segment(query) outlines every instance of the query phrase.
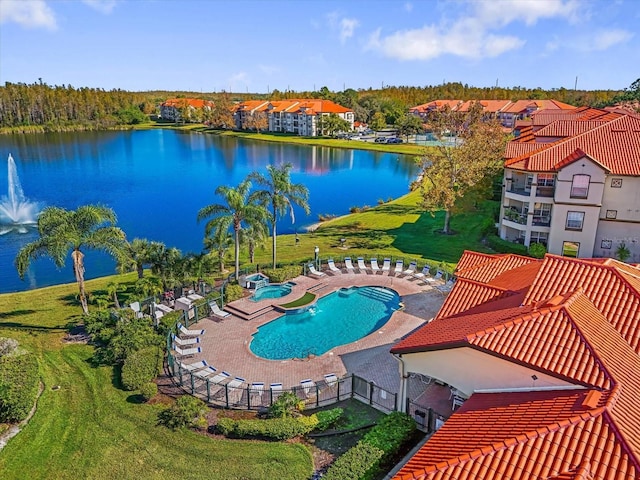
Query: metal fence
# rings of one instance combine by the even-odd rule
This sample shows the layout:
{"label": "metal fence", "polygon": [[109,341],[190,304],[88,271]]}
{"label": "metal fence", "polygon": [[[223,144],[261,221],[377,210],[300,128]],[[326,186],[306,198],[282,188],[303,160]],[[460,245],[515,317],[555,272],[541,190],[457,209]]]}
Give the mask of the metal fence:
{"label": "metal fence", "polygon": [[407,398],[406,411],[415,421],[419,429],[427,433],[432,433],[439,429],[443,425],[447,418],[447,417],[437,412],[431,408],[414,402]]}

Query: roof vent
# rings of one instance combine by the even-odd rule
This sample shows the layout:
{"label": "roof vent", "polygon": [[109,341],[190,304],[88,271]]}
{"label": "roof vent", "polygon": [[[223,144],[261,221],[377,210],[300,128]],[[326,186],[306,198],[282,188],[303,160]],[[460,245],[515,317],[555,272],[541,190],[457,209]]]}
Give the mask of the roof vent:
{"label": "roof vent", "polygon": [[582,404],[583,407],[588,408],[596,408],[598,405],[602,396],[602,392],[595,390],[591,390],[587,395],[584,400]]}

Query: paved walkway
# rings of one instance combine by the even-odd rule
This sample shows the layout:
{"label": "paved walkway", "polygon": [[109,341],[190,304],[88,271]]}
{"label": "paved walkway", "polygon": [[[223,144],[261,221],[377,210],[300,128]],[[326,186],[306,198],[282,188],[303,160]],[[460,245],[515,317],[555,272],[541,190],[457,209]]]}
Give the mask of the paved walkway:
{"label": "paved walkway", "polygon": [[271,383],[282,382],[284,389],[300,385],[301,380],[310,378],[316,381],[322,380],[325,374],[334,373],[340,377],[348,373],[354,373],[386,389],[397,391],[399,387],[398,363],[389,352],[390,347],[401,338],[435,316],[444,299],[443,294],[430,286],[412,277],[397,277],[385,274],[357,273],[324,275],[320,279],[303,276],[291,280],[296,284],[289,295],[276,299],[253,302],[245,298],[231,304],[244,311],[258,311],[271,304],[283,304],[299,298],[309,289],[323,296],[344,287],[357,286],[383,286],[394,289],[400,296],[405,308],[394,313],[389,321],[379,330],[355,342],[334,348],[321,356],[304,359],[273,361],[255,356],[249,349],[249,344],[258,327],[282,314],[272,311],[248,321],[232,316],[223,320],[206,318],[197,323],[197,327],[207,329],[201,340],[202,353],[187,362],[205,360],[216,368],[246,379],[247,384],[254,382],[262,382],[267,386]]}

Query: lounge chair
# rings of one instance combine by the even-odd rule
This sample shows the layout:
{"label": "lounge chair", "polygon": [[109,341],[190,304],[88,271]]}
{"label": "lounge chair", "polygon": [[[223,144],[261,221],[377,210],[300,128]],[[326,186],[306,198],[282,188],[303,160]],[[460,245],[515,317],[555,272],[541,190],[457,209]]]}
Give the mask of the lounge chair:
{"label": "lounge chair", "polygon": [[279,397],[278,396],[282,393],[283,389],[283,384],[279,382],[275,383],[271,383],[270,385],[270,389],[271,401],[272,402]]}
{"label": "lounge chair", "polygon": [[380,267],[378,265],[377,258],[373,258],[370,260],[372,273],[375,274],[379,271],[380,271]]}
{"label": "lounge chair", "polygon": [[202,351],[200,347],[182,349],[177,345],[173,344],[173,350],[179,355],[184,358],[192,356],[201,352]]}
{"label": "lounge chair", "polygon": [[358,269],[362,272],[366,272],[367,270],[363,257],[359,257],[357,260],[358,265]]}
{"label": "lounge chair", "polygon": [[213,377],[209,379],[208,379],[211,383],[215,383],[217,384],[221,383],[229,378],[230,378],[230,374],[225,371],[223,371],[218,373]]}
{"label": "lounge chair", "polygon": [[313,264],[309,264],[308,267],[309,274],[313,276],[320,277],[324,276],[325,274],[326,273],[317,270]]}
{"label": "lounge chair", "polygon": [[329,373],[331,374],[326,374],[324,375],[325,383],[330,387],[332,387],[336,385],[338,381],[338,376],[334,373]]}
{"label": "lounge chair", "polygon": [[129,306],[129,308],[135,312],[136,319],[137,318],[143,318],[143,314],[141,311],[140,303],[138,302],[132,302]]}
{"label": "lounge chair", "polygon": [[209,366],[206,360],[201,360],[201,361],[189,364],[186,364],[178,362],[180,368],[184,369],[185,370],[191,372],[205,368]]}
{"label": "lounge chair", "polygon": [[399,274],[401,274],[403,270],[403,260],[397,260],[393,273],[394,275]]}
{"label": "lounge chair", "polygon": [[433,287],[442,293],[448,293],[453,287],[455,279],[451,278],[443,285]]}
{"label": "lounge chair", "polygon": [[391,261],[390,258],[385,258],[383,262],[383,267],[382,265],[381,271],[383,274],[390,271],[390,265]]}
{"label": "lounge chair", "polygon": [[228,399],[229,404],[238,404],[240,401],[245,390],[242,386],[246,380],[241,377],[236,377],[227,384]]}
{"label": "lounge chair", "polygon": [[210,376],[217,372],[217,369],[212,366],[209,366],[205,369],[193,372],[192,375],[199,378],[203,379],[207,379]]}
{"label": "lounge chair", "polygon": [[178,331],[181,335],[186,336],[196,336],[201,335],[205,333],[205,329],[187,329],[182,323],[178,323],[177,325]]}
{"label": "lounge chair", "polygon": [[229,312],[222,310],[215,301],[211,301],[210,300],[209,305],[211,309],[211,314],[215,317],[223,319],[228,317],[232,315]]}
{"label": "lounge chair", "polygon": [[329,259],[327,263],[328,263],[329,270],[332,272],[339,273],[341,273],[341,270],[337,267],[336,267],[333,259]]}
{"label": "lounge chair", "polygon": [[264,383],[260,382],[255,382],[251,384],[250,388],[250,392],[255,395],[262,397],[263,391],[264,393]]}
{"label": "lounge chair", "polygon": [[345,257],[344,261],[345,267],[348,273],[354,273],[354,267],[352,263],[351,257]]}
{"label": "lounge chair", "polygon": [[434,283],[441,280],[443,275],[443,272],[440,270],[439,269],[434,277],[426,277],[425,280],[430,283]]}
{"label": "lounge chair", "polygon": [[430,274],[430,267],[427,265],[423,267],[422,271],[417,273],[413,274],[413,276],[419,279],[423,279],[429,276]]}
{"label": "lounge chair", "polygon": [[173,342],[177,345],[182,347],[191,345],[195,345],[200,343],[200,341],[199,337],[194,337],[182,339],[174,334],[171,334],[171,338]]}
{"label": "lounge chair", "polygon": [[300,382],[302,388],[305,393],[305,395],[309,396],[310,392],[315,386],[315,382],[314,382],[310,379],[306,379]]}
{"label": "lounge chair", "polygon": [[412,275],[414,274],[416,270],[417,264],[416,262],[411,262],[408,268],[403,272],[401,273],[404,275]]}

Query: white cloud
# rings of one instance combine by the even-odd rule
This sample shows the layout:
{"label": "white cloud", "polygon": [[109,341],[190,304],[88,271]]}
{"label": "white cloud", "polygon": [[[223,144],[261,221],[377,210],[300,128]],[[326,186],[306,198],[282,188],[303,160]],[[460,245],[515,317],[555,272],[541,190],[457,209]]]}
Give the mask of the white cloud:
{"label": "white cloud", "polygon": [[631,39],[634,35],[633,33],[623,30],[615,29],[613,30],[603,31],[596,33],[595,37],[593,37],[593,49],[602,51],[620,43],[624,43]]}
{"label": "white cloud", "polygon": [[101,13],[106,14],[110,14],[113,10],[117,4],[117,0],[81,0],[84,4]]}
{"label": "white cloud", "polygon": [[404,10],[409,13],[411,13],[413,10],[413,4],[410,2],[405,2],[404,6]]}
{"label": "white cloud", "polygon": [[28,28],[43,28],[53,30],[57,30],[57,24],[54,12],[43,0],[1,0],[0,13],[0,23],[6,23],[13,22]]}
{"label": "white cloud", "polygon": [[249,82],[249,78],[246,72],[238,72],[233,74],[229,77],[228,82],[231,91],[238,90],[242,88],[248,87]]}
{"label": "white cloud", "polygon": [[428,60],[448,54],[466,58],[478,59],[498,56],[506,52],[520,48],[524,45],[525,41],[517,36],[499,33],[502,28],[514,22],[521,22],[529,26],[534,25],[539,19],[563,18],[571,22],[577,21],[579,8],[581,17],[584,12],[584,7],[575,0],[470,0],[462,4],[465,7],[458,18],[431,24],[416,29],[397,31],[383,37],[381,29],[374,31],[370,36],[365,48],[379,51],[386,56],[403,60]]}
{"label": "white cloud", "polygon": [[347,39],[353,36],[355,28],[360,24],[357,19],[342,18],[340,22],[340,39],[341,43],[345,43]]}

